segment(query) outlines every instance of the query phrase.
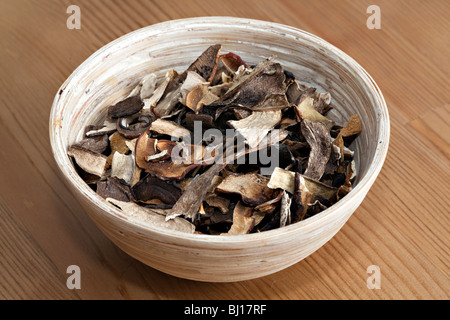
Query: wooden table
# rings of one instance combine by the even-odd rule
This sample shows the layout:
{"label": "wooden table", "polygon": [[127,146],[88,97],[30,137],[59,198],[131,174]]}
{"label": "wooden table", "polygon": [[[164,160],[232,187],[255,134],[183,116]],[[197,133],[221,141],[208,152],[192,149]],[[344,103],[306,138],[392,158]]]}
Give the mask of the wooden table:
{"label": "wooden table", "polygon": [[[5,299],[450,299],[449,210],[450,98],[449,21],[450,1],[382,0],[338,1],[330,0],[308,1],[280,0],[255,1],[199,0],[194,1],[44,0],[0,0],[0,138],[0,298]],[[77,66],[99,48],[118,37],[136,29],[166,20],[207,15],[239,16],[283,23],[314,33],[340,48],[354,58],[372,75],[384,94],[389,108],[392,126],[390,150],[381,174],[361,206],[336,236],[311,256],[284,271],[257,280],[226,284],[200,283],[176,278],[151,269],[122,252],[99,231],[60,179],[49,145],[48,124],[50,107],[59,87]],[[65,12],[72,3],[81,8],[81,29],[69,30],[65,24],[70,15]],[[69,290],[66,285],[69,265],[78,265],[81,271],[81,289]],[[381,29],[369,29],[365,23],[371,14],[365,11],[374,3],[381,9]],[[367,283],[372,265],[379,266],[381,289],[369,289]]]}

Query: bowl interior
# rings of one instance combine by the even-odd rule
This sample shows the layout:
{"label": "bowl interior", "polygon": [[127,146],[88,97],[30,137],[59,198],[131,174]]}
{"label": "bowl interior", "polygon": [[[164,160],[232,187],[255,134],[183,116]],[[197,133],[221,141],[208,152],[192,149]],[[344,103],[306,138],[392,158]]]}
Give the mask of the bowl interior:
{"label": "bowl interior", "polygon": [[[287,70],[291,71],[300,82],[331,93],[334,108],[329,115],[338,124],[344,125],[351,114],[357,113],[362,121],[363,131],[352,147],[354,151],[358,172],[355,190],[362,184],[372,184],[381,167],[386,154],[389,135],[389,122],[386,107],[382,96],[372,79],[355,61],[339,50],[321,39],[308,33],[290,27],[259,21],[220,17],[178,20],[159,24],[138,30],[114,41],[96,52],[71,75],[61,88],[55,99],[52,111],[50,124],[52,145],[57,162],[66,177],[73,181],[82,192],[98,202],[95,193],[78,177],[72,164],[66,153],[68,146],[81,139],[87,125],[99,122],[105,117],[106,107],[123,99],[135,86],[146,73],[153,72],[162,77],[168,69],[174,69],[181,73],[204,49],[213,44],[220,43],[223,47],[222,52],[232,51],[238,54],[248,63],[255,64],[272,55],[276,55],[276,60]],[[341,201],[346,201],[350,194]]]}

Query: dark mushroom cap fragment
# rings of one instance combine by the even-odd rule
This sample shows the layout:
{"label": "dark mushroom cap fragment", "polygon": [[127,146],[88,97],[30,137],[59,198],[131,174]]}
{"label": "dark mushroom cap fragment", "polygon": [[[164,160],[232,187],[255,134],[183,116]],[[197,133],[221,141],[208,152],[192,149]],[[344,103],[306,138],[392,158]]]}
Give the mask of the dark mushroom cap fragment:
{"label": "dark mushroom cap fragment", "polygon": [[109,144],[108,141],[108,136],[105,134],[97,136],[91,137],[89,137],[84,139],[73,145],[72,146],[80,147],[91,151],[97,153],[103,153],[107,148]]}
{"label": "dark mushroom cap fragment", "polygon": [[[146,115],[142,115],[138,117],[131,115],[133,116],[118,118],[117,123],[117,131],[123,136],[128,139],[133,139],[138,137],[144,132],[148,130],[152,122],[151,116]],[[137,117],[137,123],[135,121]]]}
{"label": "dark mushroom cap fragment", "polygon": [[229,71],[234,72],[238,71],[238,68],[242,65],[246,68],[250,67],[243,61],[241,57],[234,53],[233,52],[229,52],[229,53],[221,55],[219,57],[224,65]]}
{"label": "dark mushroom cap fragment", "polygon": [[166,204],[171,205],[175,204],[181,195],[181,189],[177,187],[173,184],[148,175],[134,185],[132,189],[136,199],[136,201],[145,202],[152,200],[157,199]]}
{"label": "dark mushroom cap fragment", "polygon": [[97,194],[104,198],[104,199],[111,198],[121,201],[128,202],[134,199],[131,191],[129,186],[123,183],[116,177],[109,177],[105,180],[97,182]]}
{"label": "dark mushroom cap fragment", "polygon": [[143,108],[144,104],[139,95],[129,97],[108,108],[108,117],[115,118],[119,118],[129,116],[137,113]]}
{"label": "dark mushroom cap fragment", "polygon": [[204,51],[188,68],[182,76],[184,81],[184,79],[188,71],[193,71],[197,73],[201,76],[207,81],[210,82],[214,77],[217,68],[220,50],[222,49],[220,44],[215,45],[211,46]]}

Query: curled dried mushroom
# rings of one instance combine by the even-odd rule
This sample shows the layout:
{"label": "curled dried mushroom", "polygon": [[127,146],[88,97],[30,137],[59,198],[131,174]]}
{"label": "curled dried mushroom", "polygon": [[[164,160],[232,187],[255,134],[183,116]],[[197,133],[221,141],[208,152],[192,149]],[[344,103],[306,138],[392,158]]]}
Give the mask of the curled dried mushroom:
{"label": "curled dried mushroom", "polygon": [[292,224],[324,211],[350,192],[358,174],[351,142],[363,131],[358,115],[351,115],[346,124],[338,124],[328,118],[327,114],[333,107],[330,94],[304,85],[272,57],[255,64],[249,63],[234,52],[223,52],[220,43],[209,47],[184,71],[169,70],[160,80],[155,73],[146,74],[123,100],[107,108],[105,121],[88,126],[81,140],[69,146],[68,152],[81,176],[100,196],[121,210],[125,217],[158,227],[186,232],[228,236],[260,232]]}

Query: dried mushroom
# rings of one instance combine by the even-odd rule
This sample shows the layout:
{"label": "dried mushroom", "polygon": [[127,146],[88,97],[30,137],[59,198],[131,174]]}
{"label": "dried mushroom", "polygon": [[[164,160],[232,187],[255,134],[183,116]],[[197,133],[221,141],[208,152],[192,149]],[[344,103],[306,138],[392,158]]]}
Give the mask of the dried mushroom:
{"label": "dried mushroom", "polygon": [[222,52],[222,45],[216,44],[205,49],[197,59],[184,70],[170,70],[161,78],[151,72],[144,76],[123,100],[107,108],[107,118],[101,123],[88,126],[82,139],[69,147],[68,153],[81,177],[102,197],[122,210],[124,217],[152,226],[185,232],[227,236],[261,232],[286,226],[308,218],[327,209],[351,191],[357,175],[352,142],[363,129],[358,115],[352,115],[346,124],[338,124],[327,118],[328,111],[332,109],[330,93],[306,86],[272,57],[255,64],[248,63],[234,52]]}
{"label": "dried mushroom", "polygon": [[105,172],[106,165],[107,161],[107,157],[104,155],[76,145],[72,145],[68,152],[68,155],[74,158],[78,166],[86,172],[92,174],[99,176],[102,176]]}

